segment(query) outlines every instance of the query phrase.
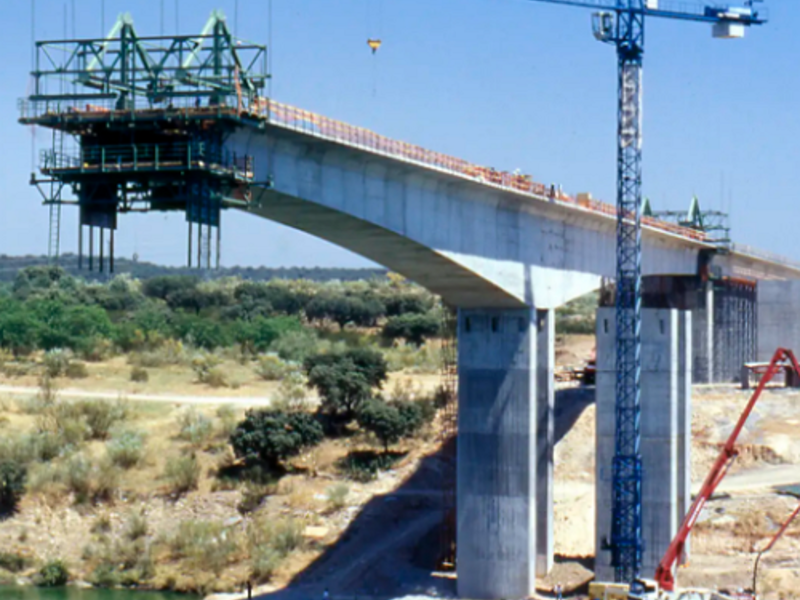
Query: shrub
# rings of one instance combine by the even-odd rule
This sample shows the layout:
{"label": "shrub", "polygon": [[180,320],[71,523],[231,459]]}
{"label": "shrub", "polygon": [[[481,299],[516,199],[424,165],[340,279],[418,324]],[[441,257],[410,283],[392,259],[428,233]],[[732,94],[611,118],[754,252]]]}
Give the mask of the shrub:
{"label": "shrub", "polygon": [[148,371],[144,368],[139,366],[135,366],[131,369],[130,380],[133,382],[141,383],[145,383],[149,381],[149,375]]}
{"label": "shrub", "polygon": [[[128,358],[129,364],[139,367],[148,368],[155,368],[173,365],[184,365],[187,361],[186,352],[182,342],[171,339],[161,340],[152,339],[148,341],[142,333],[142,339],[140,344],[147,344],[155,347],[153,349],[131,353]],[[149,338],[159,337],[151,331],[148,335]]]}
{"label": "shrub", "polygon": [[211,420],[194,407],[191,407],[179,415],[178,419],[179,431],[178,438],[189,443],[194,447],[198,448],[204,446],[209,441],[213,434],[213,424]]}
{"label": "shrub", "polygon": [[282,379],[290,370],[289,365],[285,362],[276,354],[267,354],[258,357],[258,361],[255,370],[259,377],[267,381],[276,381]]}
{"label": "shrub", "polygon": [[73,354],[68,350],[60,349],[51,349],[46,352],[43,357],[43,365],[45,374],[51,378],[55,378],[64,375],[70,363]]}
{"label": "shrub", "polygon": [[106,444],[106,451],[108,456],[112,463],[125,469],[131,468],[139,464],[144,457],[145,449],[145,436],[142,432],[125,429],[119,429],[112,432],[111,438]]}
{"label": "shrub", "polygon": [[295,331],[290,331],[280,336],[276,341],[271,344],[270,349],[278,354],[281,359],[292,362],[301,363],[307,358],[317,352],[318,344],[318,339],[316,333],[312,330],[306,329]]}
{"label": "shrub", "polygon": [[285,556],[303,545],[303,528],[300,522],[293,519],[287,519],[285,520],[279,520],[275,525],[272,534],[272,546],[280,555]]}
{"label": "shrub", "polygon": [[242,514],[246,514],[252,512],[260,506],[264,498],[274,492],[276,487],[274,484],[263,484],[247,481],[244,486],[241,493],[241,498],[237,506],[237,510]]}
{"label": "shrub", "polygon": [[265,515],[254,519],[248,524],[247,534],[250,548],[267,547],[273,549],[281,559],[295,550],[302,547],[303,541],[303,528],[301,523],[294,519],[282,519],[274,520]]}
{"label": "shrub", "polygon": [[65,478],[65,482],[68,488],[75,496],[75,502],[79,504],[85,503],[91,498],[92,490],[92,464],[89,459],[81,455],[75,455],[68,461],[64,472]]}
{"label": "shrub", "polygon": [[0,464],[0,515],[7,515],[13,513],[16,509],[20,500],[24,493],[27,476],[27,469],[25,465],[13,460],[5,459]]}
{"label": "shrub", "polygon": [[99,464],[95,466],[93,473],[93,501],[106,500],[111,500],[117,491],[119,483],[120,472],[119,467],[109,460],[101,460]]}
{"label": "shrub", "polygon": [[102,514],[98,515],[91,527],[91,532],[96,534],[103,533],[107,533],[111,531],[112,526],[109,514]]}
{"label": "shrub", "polygon": [[329,414],[341,417],[344,421],[352,419],[360,405],[371,396],[373,388],[380,388],[387,377],[387,363],[379,352],[366,348],[359,348],[336,354],[319,354],[308,358],[304,364],[310,386],[317,389],[322,399],[322,409]]}
{"label": "shrub", "polygon": [[120,576],[117,568],[115,564],[104,560],[95,566],[90,577],[90,581],[95,587],[104,588],[112,588],[117,587],[120,583]]}
{"label": "shrub", "polygon": [[90,436],[93,439],[98,439],[102,440],[107,438],[111,429],[114,424],[125,420],[129,417],[130,411],[129,406],[126,401],[121,399],[115,402],[97,399],[88,399],[75,402],[73,406],[77,414],[84,417],[89,428]]}
{"label": "shrub", "polygon": [[135,541],[141,538],[146,538],[148,531],[148,524],[145,515],[141,512],[133,512],[129,518],[125,534],[128,539],[132,541]]}
{"label": "shrub", "polygon": [[337,466],[345,476],[354,481],[366,483],[375,479],[379,471],[391,468],[394,463],[402,456],[402,454],[392,453],[383,453],[379,454],[373,451],[353,451],[337,462]]}
{"label": "shrub", "polygon": [[239,423],[230,440],[237,457],[242,458],[249,464],[262,464],[273,469],[277,468],[282,460],[298,454],[303,448],[318,444],[323,438],[322,426],[313,416],[306,413],[288,413],[272,410],[248,410],[245,419]]}
{"label": "shrub", "polygon": [[329,509],[332,512],[340,510],[346,506],[346,500],[350,490],[346,484],[340,482],[330,487],[326,491],[326,497]]}
{"label": "shrub", "polygon": [[225,371],[220,368],[221,360],[218,356],[208,353],[199,353],[192,361],[192,368],[196,376],[197,382],[209,385],[213,387],[225,387],[227,383]]}
{"label": "shrub", "polygon": [[408,370],[415,373],[431,374],[439,372],[442,366],[442,352],[430,345],[425,345],[418,347],[408,344],[402,344],[386,349],[384,352],[388,365],[389,371],[395,371]]}
{"label": "shrub", "polygon": [[212,388],[231,387],[237,388],[241,385],[241,381],[232,382],[229,380],[226,371],[220,366],[211,369],[207,374],[204,382]]}
{"label": "shrub", "polygon": [[219,435],[225,439],[229,438],[235,429],[237,424],[236,410],[228,404],[224,404],[219,407],[216,412],[216,415],[220,422],[219,427]]}
{"label": "shrub", "polygon": [[169,545],[175,558],[187,558],[198,571],[212,571],[215,575],[219,575],[225,567],[234,557],[238,549],[238,544],[232,530],[228,530],[219,522],[188,520],[180,523],[175,534],[169,541]]}
{"label": "shrub", "polygon": [[254,547],[251,552],[251,576],[253,580],[258,583],[262,583],[268,581],[272,576],[280,565],[282,558],[279,552],[269,546],[259,546]]}
{"label": "shrub", "polygon": [[308,381],[305,375],[298,371],[290,371],[282,380],[272,401],[271,406],[278,410],[291,411],[302,411],[308,409]]}
{"label": "shrub", "polygon": [[71,379],[80,379],[87,378],[89,374],[85,363],[81,362],[72,362],[67,365],[65,372],[65,376]]}
{"label": "shrub", "polygon": [[60,587],[65,585],[69,581],[70,575],[69,571],[65,563],[61,559],[49,561],[43,566],[34,579],[34,583],[39,586],[46,587]]}
{"label": "shrub", "polygon": [[0,552],[0,569],[3,569],[12,573],[18,573],[28,568],[32,561],[27,557],[22,555],[9,552]]}
{"label": "shrub", "polygon": [[173,493],[180,495],[197,488],[200,472],[200,466],[194,453],[171,458],[166,463],[164,475]]}

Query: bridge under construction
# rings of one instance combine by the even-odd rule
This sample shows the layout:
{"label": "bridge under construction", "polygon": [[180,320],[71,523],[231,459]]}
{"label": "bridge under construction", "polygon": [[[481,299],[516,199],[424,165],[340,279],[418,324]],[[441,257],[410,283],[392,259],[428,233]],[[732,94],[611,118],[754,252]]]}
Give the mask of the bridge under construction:
{"label": "bridge under construction", "polygon": [[[187,218],[187,264],[204,270],[220,264],[222,213],[235,208],[304,231],[363,255],[422,284],[456,308],[458,400],[457,433],[457,476],[449,503],[458,516],[444,519],[443,556],[458,570],[460,595],[476,598],[523,597],[533,592],[536,575],[546,574],[553,564],[554,309],[614,276],[617,209],[586,194],[571,196],[526,174],[498,171],[413,145],[276,101],[267,95],[267,47],[234,38],[222,14],[215,11],[199,35],[141,37],[129,15],[121,16],[105,38],[36,42],[32,92],[20,102],[20,123],[50,129],[53,143],[41,153],[39,171],[31,177],[50,212],[50,255],[58,258],[64,205],[79,208],[79,261],[89,269],[113,272],[114,242],[120,215],[130,212],[181,211]],[[759,349],[795,344],[760,340],[759,328],[784,336],[772,304],[759,306],[757,290],[800,277],[800,264],[737,245],[696,219],[674,221],[642,216],[646,365],[642,384],[650,396],[642,415],[644,465],[653,472],[665,469],[678,474],[667,483],[646,479],[644,514],[646,538],[653,540],[644,562],[647,569],[675,532],[663,527],[687,508],[691,381],[720,381],[735,378],[742,363],[758,359]],[[598,470],[611,463],[613,403],[613,317],[601,309],[598,325]],[[598,571],[607,576],[611,565],[600,539],[609,532],[610,506],[598,501]],[[611,498],[607,480],[598,476],[598,497]]]}

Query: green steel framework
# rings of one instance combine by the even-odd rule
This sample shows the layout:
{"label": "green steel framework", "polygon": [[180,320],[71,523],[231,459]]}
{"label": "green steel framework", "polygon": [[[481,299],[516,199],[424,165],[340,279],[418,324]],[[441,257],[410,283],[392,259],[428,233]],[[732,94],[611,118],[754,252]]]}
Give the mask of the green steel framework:
{"label": "green steel framework", "polygon": [[31,95],[20,101],[20,123],[48,127],[53,133],[51,147],[40,152],[39,174],[33,173],[31,179],[50,208],[49,254],[56,260],[59,252],[61,205],[74,204],[80,208],[79,261],[82,266],[84,227],[89,229],[89,269],[94,268],[95,232],[99,234],[99,270],[104,270],[104,252],[108,252],[109,270],[113,270],[113,247],[118,213],[154,210],[184,211],[189,226],[188,263],[203,268],[212,267],[212,250],[216,245],[216,265],[219,261],[221,209],[245,202],[254,178],[253,157],[233,154],[226,147],[226,139],[239,125],[264,126],[242,108],[256,102],[268,79],[266,47],[235,38],[229,31],[223,14],[215,10],[199,35],[139,37],[129,14],[121,15],[105,38],[36,41]]}

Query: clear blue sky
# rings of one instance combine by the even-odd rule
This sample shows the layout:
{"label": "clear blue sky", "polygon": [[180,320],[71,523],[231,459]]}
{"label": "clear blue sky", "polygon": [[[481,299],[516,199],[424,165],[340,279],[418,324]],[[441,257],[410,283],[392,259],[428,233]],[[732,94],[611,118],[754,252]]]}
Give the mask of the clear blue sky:
{"label": "clear blue sky", "polygon": [[[500,169],[523,169],[539,181],[560,183],[567,192],[590,191],[604,200],[615,199],[616,63],[613,48],[593,40],[589,11],[524,0],[272,0],[273,97],[374,131]],[[800,259],[795,222],[800,161],[800,74],[799,1],[769,0],[771,23],[749,31],[745,40],[713,40],[707,25],[651,19],[648,23],[645,65],[645,192],[658,208],[686,208],[693,193],[705,208],[730,207],[735,240]],[[31,131],[17,124],[17,99],[26,94],[31,51],[31,1],[2,0],[5,36],[0,99],[0,137],[3,141],[0,183],[0,254],[46,253],[47,213],[36,191],[27,184],[31,167]],[[230,211],[223,214],[223,265],[364,266],[368,261],[289,229]],[[169,264],[184,263],[186,228],[181,216],[123,216],[117,236],[117,254]],[[63,38],[65,7],[69,14],[67,32],[72,35],[72,5],[76,6],[75,32],[80,38],[101,34],[101,0],[35,0],[36,39]],[[106,30],[120,12],[130,11],[142,36],[161,33],[161,0],[104,0]],[[236,0],[177,0],[180,33],[199,32],[213,8],[222,8],[234,26]],[[238,0],[238,35],[267,44],[269,35],[268,0]],[[62,251],[76,250],[77,213],[66,209]],[[176,0],[163,0],[166,33],[175,31]],[[366,44],[367,37],[380,37],[385,44],[373,58]],[[44,148],[48,137],[40,129],[36,144]]]}

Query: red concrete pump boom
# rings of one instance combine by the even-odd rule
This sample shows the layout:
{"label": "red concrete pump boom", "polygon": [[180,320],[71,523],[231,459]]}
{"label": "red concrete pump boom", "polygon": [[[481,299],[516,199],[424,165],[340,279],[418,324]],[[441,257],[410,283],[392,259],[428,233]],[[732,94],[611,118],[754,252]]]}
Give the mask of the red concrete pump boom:
{"label": "red concrete pump boom", "polygon": [[766,385],[781,368],[790,367],[800,376],[800,365],[791,350],[779,348],[775,353],[766,371],[749,401],[702,486],[696,498],[683,520],[677,534],[668,547],[656,571],[655,578],[662,590],[673,591],[675,583],[672,569],[683,552],[685,543],[706,503],[726,474],[738,452],[735,446],[736,441],[761,394]]}

